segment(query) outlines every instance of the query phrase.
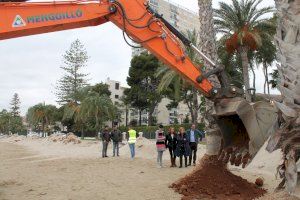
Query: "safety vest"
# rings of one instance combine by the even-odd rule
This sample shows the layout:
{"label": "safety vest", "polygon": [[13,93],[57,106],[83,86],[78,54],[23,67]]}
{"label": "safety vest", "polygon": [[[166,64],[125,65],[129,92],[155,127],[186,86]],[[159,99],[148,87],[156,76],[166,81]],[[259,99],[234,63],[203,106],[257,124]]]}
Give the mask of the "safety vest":
{"label": "safety vest", "polygon": [[136,131],[134,130],[130,130],[128,131],[129,135],[129,139],[128,142],[129,144],[133,144],[136,143]]}

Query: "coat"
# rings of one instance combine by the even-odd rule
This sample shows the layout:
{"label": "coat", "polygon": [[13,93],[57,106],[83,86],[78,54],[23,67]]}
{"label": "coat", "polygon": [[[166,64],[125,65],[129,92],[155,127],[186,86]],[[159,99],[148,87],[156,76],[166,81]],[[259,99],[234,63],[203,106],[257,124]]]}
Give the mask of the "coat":
{"label": "coat", "polygon": [[103,130],[101,133],[101,137],[102,141],[110,142],[110,134],[108,130]]}
{"label": "coat", "polygon": [[170,152],[171,150],[175,150],[177,145],[177,134],[174,134],[174,135],[173,139],[170,133],[166,136],[166,147],[169,148]]}
{"label": "coat", "polygon": [[158,129],[155,133],[156,135],[156,143],[157,151],[164,151],[166,148],[166,143],[165,145],[166,138],[163,131],[161,133]]}
{"label": "coat", "polygon": [[[200,141],[202,141],[203,136],[202,132],[197,129],[195,129],[194,132],[195,140],[198,145],[199,140]],[[190,140],[191,130],[188,130],[187,133],[187,138],[190,143]]]}
{"label": "coat", "polygon": [[122,135],[120,131],[118,130],[112,130],[110,134],[110,136],[113,142],[122,142]]}
{"label": "coat", "polygon": [[184,156],[190,156],[191,151],[189,143],[189,140],[187,139],[187,135],[185,132],[182,137],[181,134],[178,134],[177,137],[177,144],[175,152],[175,154],[177,157]]}

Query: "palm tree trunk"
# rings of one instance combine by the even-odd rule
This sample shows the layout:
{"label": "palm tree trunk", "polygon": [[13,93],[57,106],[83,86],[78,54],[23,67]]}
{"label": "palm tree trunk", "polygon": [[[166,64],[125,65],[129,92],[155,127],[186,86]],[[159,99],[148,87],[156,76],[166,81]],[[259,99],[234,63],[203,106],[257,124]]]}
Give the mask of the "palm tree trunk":
{"label": "palm tree trunk", "polygon": [[266,69],[265,62],[263,62],[263,71],[265,79],[264,84],[264,94],[266,94],[266,88],[267,84],[266,86],[267,80]]}
{"label": "palm tree trunk", "polygon": [[192,115],[193,113],[192,119],[193,117],[192,122],[193,124],[197,124],[198,122],[198,113],[199,109],[198,98],[198,94],[196,89],[194,87],[192,91],[193,93],[193,111]]}
{"label": "palm tree trunk", "polygon": [[267,92],[270,99],[270,92],[269,79],[268,74],[269,76],[268,71],[268,67],[265,63],[265,70],[266,76],[266,80]]}
{"label": "palm tree trunk", "polygon": [[142,110],[140,108],[139,113],[139,126],[143,125],[142,124]]}
{"label": "palm tree trunk", "polygon": [[[207,56],[213,61],[216,63],[217,61],[217,51],[215,33],[214,25],[213,21],[213,17],[212,0],[198,0],[199,12],[200,27],[199,34],[199,49]],[[207,116],[205,122],[206,120],[206,129],[213,129],[217,128],[217,124],[212,116],[213,108],[214,105],[212,101],[207,100],[206,104]],[[219,80],[218,80],[216,76],[211,76],[209,79],[212,83],[214,87],[219,88],[220,86]],[[213,69],[213,67],[209,63],[204,60],[204,67],[205,65],[207,71],[209,71]]]}
{"label": "palm tree trunk", "polygon": [[248,52],[248,48],[246,47],[241,47],[239,50],[239,52],[241,56],[242,61],[243,77],[245,89],[245,94],[246,100],[250,102],[251,100],[251,96],[249,92],[250,87],[249,72],[249,65]]}
{"label": "palm tree trunk", "polygon": [[300,5],[299,1],[295,1],[275,0],[277,9],[278,23],[276,39],[276,44],[278,48],[278,57],[281,63],[277,65],[280,77],[279,89],[283,97],[283,103],[275,102],[275,104],[281,112],[279,115],[279,119],[276,125],[277,129],[273,130],[275,134],[270,139],[267,149],[271,152],[279,148],[281,148],[284,155],[284,162],[279,168],[284,171],[284,175],[286,183],[286,188],[289,193],[294,193],[297,183],[297,168],[296,163],[300,157],[299,153],[300,147],[299,143],[300,133],[300,56],[300,35],[299,37],[300,29]]}

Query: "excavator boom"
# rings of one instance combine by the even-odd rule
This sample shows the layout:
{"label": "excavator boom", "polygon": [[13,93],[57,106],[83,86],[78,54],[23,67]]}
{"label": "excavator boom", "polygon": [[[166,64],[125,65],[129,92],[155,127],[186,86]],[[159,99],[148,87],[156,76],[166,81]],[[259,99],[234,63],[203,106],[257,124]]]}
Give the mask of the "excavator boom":
{"label": "excavator boom", "polygon": [[149,11],[145,0],[101,0],[99,1],[69,1],[47,2],[10,2],[0,3],[0,40],[13,38],[37,34],[52,32],[77,28],[99,25],[109,21],[113,23],[123,30],[123,34],[127,36],[147,49],[165,64],[173,69],[188,80],[206,96],[210,96],[213,88],[209,81],[205,79],[198,83],[197,78],[201,76],[201,71],[198,66],[195,66],[189,58],[185,56],[184,49],[180,40],[166,27],[164,23]]}

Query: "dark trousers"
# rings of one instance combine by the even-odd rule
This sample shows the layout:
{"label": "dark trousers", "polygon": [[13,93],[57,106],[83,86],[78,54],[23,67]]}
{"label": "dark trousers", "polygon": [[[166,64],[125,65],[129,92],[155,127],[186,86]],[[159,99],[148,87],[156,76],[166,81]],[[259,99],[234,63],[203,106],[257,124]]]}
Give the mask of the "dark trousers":
{"label": "dark trousers", "polygon": [[170,157],[171,159],[174,158],[172,159],[176,158],[175,153],[175,149],[171,148],[169,148]]}
{"label": "dark trousers", "polygon": [[[180,167],[182,167],[183,155],[180,155],[179,159],[180,157]],[[187,156],[184,156],[185,163],[185,167],[187,167]]]}
{"label": "dark trousers", "polygon": [[197,163],[196,162],[197,154],[197,143],[195,142],[191,142],[189,143],[191,150],[191,152],[189,158],[189,164],[190,166],[193,159],[193,164]]}
{"label": "dark trousers", "polygon": [[117,156],[119,156],[119,142],[113,142],[113,155],[114,157],[116,152]]}
{"label": "dark trousers", "polygon": [[107,157],[107,152],[108,142],[107,141],[103,141],[102,155],[102,157]]}

